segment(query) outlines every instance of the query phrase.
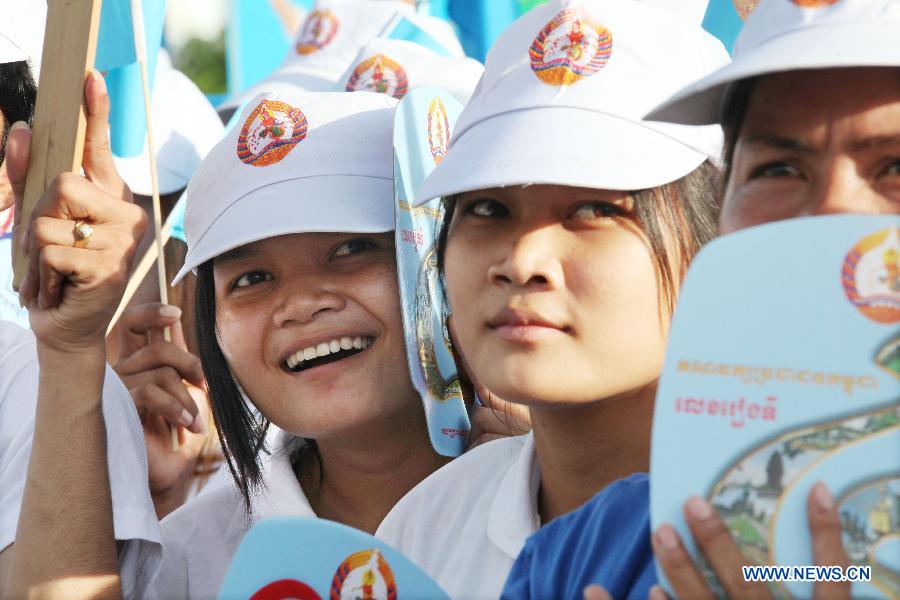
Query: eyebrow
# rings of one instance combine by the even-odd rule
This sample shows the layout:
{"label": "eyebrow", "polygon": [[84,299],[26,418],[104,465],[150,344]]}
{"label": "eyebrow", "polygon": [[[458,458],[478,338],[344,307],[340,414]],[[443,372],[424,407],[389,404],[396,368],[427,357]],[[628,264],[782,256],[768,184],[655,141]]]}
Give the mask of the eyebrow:
{"label": "eyebrow", "polygon": [[809,154],[817,151],[814,147],[804,142],[799,139],[768,134],[758,134],[745,137],[743,144],[758,145],[763,145],[776,148]]}
{"label": "eyebrow", "polygon": [[256,255],[258,252],[257,248],[253,245],[243,245],[225,252],[214,258],[214,264],[218,265],[224,262],[236,261]]}
{"label": "eyebrow", "polygon": [[854,151],[862,151],[894,147],[900,148],[900,133],[896,134],[890,134],[873,136],[854,141],[850,145],[850,149]]}

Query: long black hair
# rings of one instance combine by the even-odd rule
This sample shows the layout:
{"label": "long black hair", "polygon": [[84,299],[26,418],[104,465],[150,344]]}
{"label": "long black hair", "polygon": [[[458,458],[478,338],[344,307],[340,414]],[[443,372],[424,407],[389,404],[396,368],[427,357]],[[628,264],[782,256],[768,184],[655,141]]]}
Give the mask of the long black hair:
{"label": "long black hair", "polygon": [[4,161],[7,141],[9,130],[12,124],[18,121],[32,123],[36,99],[37,87],[27,60],[0,64],[0,110],[4,119],[2,135],[2,141],[0,141],[0,165]]}

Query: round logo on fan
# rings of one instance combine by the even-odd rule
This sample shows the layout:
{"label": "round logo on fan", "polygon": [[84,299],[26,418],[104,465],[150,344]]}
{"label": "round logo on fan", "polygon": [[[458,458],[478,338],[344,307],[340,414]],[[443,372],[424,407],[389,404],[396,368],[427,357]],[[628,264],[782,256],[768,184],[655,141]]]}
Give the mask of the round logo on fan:
{"label": "round logo on fan", "polygon": [[868,318],[879,323],[892,324],[900,322],[900,235],[897,228],[891,228],[868,236],[859,242],[848,254],[842,267],[841,278],[848,299]]}

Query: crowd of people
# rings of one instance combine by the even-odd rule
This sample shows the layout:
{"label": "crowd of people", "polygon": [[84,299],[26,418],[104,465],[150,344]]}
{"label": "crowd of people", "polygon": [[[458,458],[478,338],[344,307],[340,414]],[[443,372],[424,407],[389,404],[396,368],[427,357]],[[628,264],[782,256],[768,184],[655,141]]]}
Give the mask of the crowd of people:
{"label": "crowd of people", "polygon": [[[745,560],[716,511],[701,497],[685,498],[684,513],[694,540],[683,540],[669,524],[650,531],[648,474],[654,401],[679,287],[695,253],[716,236],[779,220],[835,213],[900,214],[900,0],[762,0],[748,17],[730,58],[722,43],[673,5],[633,0],[548,0],[516,20],[498,37],[483,66],[463,56],[443,22],[415,14],[409,3],[382,0],[320,1],[302,26],[286,65],[220,114],[234,123],[188,153],[173,151],[167,212],[186,188],[182,237],[166,244],[170,279],[179,291],[167,305],[152,295],[158,280],[148,275],[108,336],[135,264],[153,238],[146,190],[111,153],[108,141],[109,99],[101,73],[90,73],[85,84],[87,125],[82,172],[57,176],[30,216],[13,209],[11,243],[26,249],[29,265],[19,291],[28,326],[0,320],[0,597],[216,598],[239,542],[256,521],[276,516],[319,517],[367,531],[404,553],[454,598],[666,598],[655,563],[678,598],[765,598],[770,588],[741,578]],[[451,309],[448,325],[468,398],[478,389],[469,451],[452,460],[433,451],[420,396],[409,378],[396,265],[392,131],[398,98],[422,84],[444,87],[465,103],[445,156],[417,192],[416,204],[442,199],[437,250],[440,287]],[[12,52],[0,68],[0,107],[5,141],[0,212],[23,202],[36,85],[25,57]],[[808,525],[816,564],[847,565],[834,498],[820,482],[807,498]],[[411,42],[373,39],[400,11],[450,48],[445,56]],[[849,582],[818,582],[815,598],[850,598]],[[722,587],[713,590],[685,548],[697,545]],[[170,427],[178,433],[177,451],[170,447]],[[174,145],[184,128],[170,127]]]}

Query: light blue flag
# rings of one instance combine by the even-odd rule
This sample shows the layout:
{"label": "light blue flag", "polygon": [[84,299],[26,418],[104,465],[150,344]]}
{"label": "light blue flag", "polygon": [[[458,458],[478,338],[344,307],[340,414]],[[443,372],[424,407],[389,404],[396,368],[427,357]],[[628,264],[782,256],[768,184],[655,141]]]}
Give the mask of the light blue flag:
{"label": "light blue flag", "polygon": [[[746,16],[742,17],[739,13],[734,0],[710,0],[702,24],[703,28],[722,42],[731,55],[734,43],[742,27]],[[751,4],[746,0],[738,0],[742,6]]]}
{"label": "light blue flag", "polygon": [[[229,18],[226,29],[226,63],[229,96],[233,96],[259,82],[276,70],[283,62],[290,46],[291,38],[272,7],[270,0],[230,0]],[[314,0],[292,0],[293,4],[305,10],[309,10]]]}
{"label": "light blue flag", "polygon": [[450,58],[452,55],[445,47],[432,36],[416,24],[405,17],[401,16],[393,22],[381,36],[386,38],[413,42],[423,46],[433,51],[442,56]]}
{"label": "light blue flag", "polygon": [[506,27],[519,16],[520,12],[519,2],[515,0],[451,0],[449,7],[449,14],[457,26],[460,40],[467,55],[483,62],[493,42]]}
{"label": "light blue flag", "polygon": [[[130,0],[106,0],[102,4],[95,69],[106,73],[106,81],[111,103],[110,120],[111,145],[114,154],[121,157],[139,156],[143,148],[146,132],[146,122],[140,68],[136,60]],[[157,58],[162,41],[166,0],[142,0],[145,35],[147,46],[148,72],[151,91],[153,83]]]}

